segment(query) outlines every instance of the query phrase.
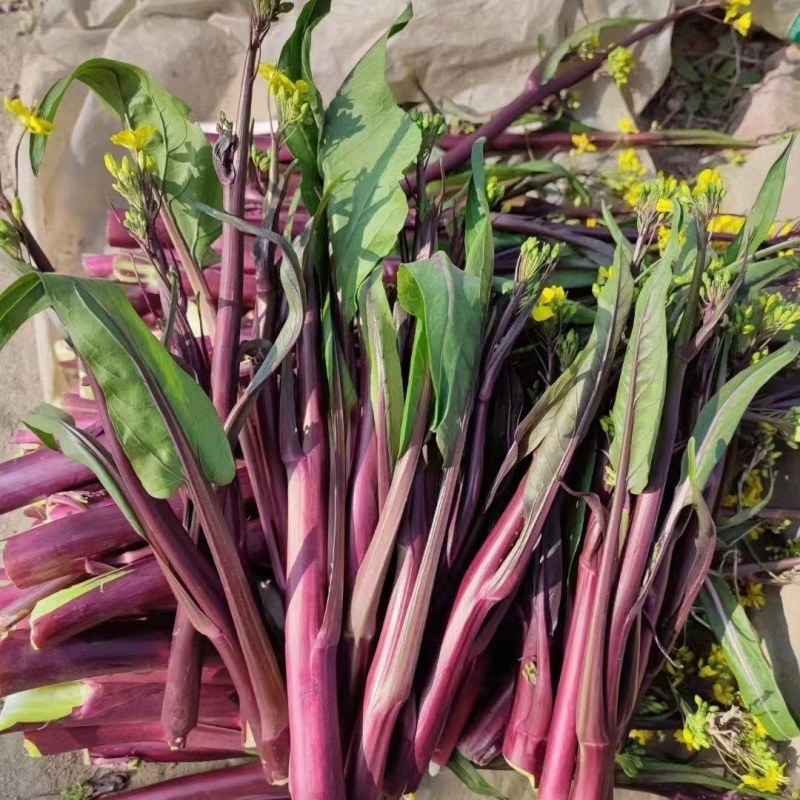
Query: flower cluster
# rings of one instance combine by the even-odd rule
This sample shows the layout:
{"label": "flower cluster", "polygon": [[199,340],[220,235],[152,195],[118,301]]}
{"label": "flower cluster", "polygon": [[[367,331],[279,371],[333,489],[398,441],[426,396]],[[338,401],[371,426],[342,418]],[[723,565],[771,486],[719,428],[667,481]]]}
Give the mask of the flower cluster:
{"label": "flower cluster", "polygon": [[309,98],[311,86],[308,81],[301,79],[293,81],[274,64],[267,62],[262,62],[258,69],[258,73],[266,82],[269,93],[276,97],[282,124],[298,125],[307,120],[311,112]]}
{"label": "flower cluster", "polygon": [[573,134],[571,137],[573,147],[570,152],[574,155],[580,155],[597,151],[597,146],[593,143],[591,141],[587,133],[584,132],[579,134]]}
{"label": "flower cluster", "polygon": [[712,692],[716,701],[723,706],[732,706],[736,696],[736,684],[723,650],[718,644],[712,643],[708,659],[698,661],[698,676],[712,681]]}
{"label": "flower cluster", "polygon": [[737,351],[740,355],[751,351],[753,363],[758,361],[768,353],[767,345],[779,334],[789,332],[800,323],[800,304],[789,299],[779,292],[761,294],[747,302],[734,304],[728,321],[732,329],[737,335]]}
{"label": "flower cluster", "polygon": [[738,777],[743,789],[754,789],[761,792],[776,793],[781,792],[788,782],[785,772],[786,765],[778,760],[765,727],[759,719],[738,706],[733,706],[725,712],[710,714],[706,720],[707,731],[716,752],[727,769]]}
{"label": "flower cluster", "polygon": [[672,687],[676,688],[682,684],[686,678],[695,672],[695,656],[691,649],[685,644],[671,650],[670,657],[665,664],[665,669]]}
{"label": "flower cluster", "polygon": [[609,73],[618,87],[621,87],[627,84],[635,66],[633,54],[631,50],[625,47],[617,46],[609,53],[607,61]]}
{"label": "flower cluster", "polygon": [[447,125],[442,114],[437,112],[431,113],[426,113],[418,109],[412,109],[409,113],[409,115],[420,131],[421,135],[420,155],[420,159],[424,162],[428,159],[437,140],[447,132]]}
{"label": "flower cluster", "polygon": [[104,155],[104,165],[114,179],[113,187],[129,204],[123,224],[140,240],[146,236],[149,198],[151,188],[150,177],[157,167],[154,157],[146,153],[146,148],[157,131],[154,125],[143,125],[133,129],[125,129],[111,136],[110,140],[113,144],[126,148],[129,152],[119,162],[110,152]]}
{"label": "flower cluster", "polygon": [[762,608],[766,605],[766,600],[763,590],[763,584],[760,582],[745,582],[739,589],[739,602],[744,607],[756,610]]}
{"label": "flower cluster", "polygon": [[709,731],[710,716],[718,710],[717,706],[712,706],[698,696],[695,696],[694,701],[697,707],[693,712],[685,703],[681,702],[684,721],[683,727],[674,734],[675,739],[690,751],[695,752],[713,747],[713,743]]}
{"label": "flower cluster", "polygon": [[692,197],[701,220],[710,220],[716,213],[725,192],[722,177],[717,169],[707,168],[699,172],[695,185],[692,190]]}
{"label": "flower cluster", "polygon": [[536,237],[528,237],[523,243],[520,249],[520,253],[516,267],[516,281],[532,281],[551,269],[558,259],[561,251],[561,244],[548,244],[541,241]]}

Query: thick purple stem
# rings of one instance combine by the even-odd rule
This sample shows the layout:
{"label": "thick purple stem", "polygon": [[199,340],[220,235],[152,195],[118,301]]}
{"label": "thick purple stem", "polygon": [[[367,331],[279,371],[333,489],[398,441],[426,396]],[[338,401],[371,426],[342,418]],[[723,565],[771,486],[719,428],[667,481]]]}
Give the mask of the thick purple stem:
{"label": "thick purple stem", "polygon": [[287,596],[286,619],[286,665],[289,721],[292,738],[289,775],[291,794],[300,800],[345,800],[337,699],[336,652],[325,639],[323,631],[328,585],[328,440],[325,415],[322,407],[324,386],[319,361],[320,344],[319,307],[313,272],[308,287],[308,303],[298,347],[298,386],[300,402],[302,441],[285,454],[288,476]]}
{"label": "thick purple stem", "polygon": [[170,611],[175,608],[175,598],[157,562],[152,557],[135,563],[120,577],[102,584],[46,613],[36,616],[31,621],[31,644],[37,648],[48,648],[110,620],[143,617],[155,612]]}
{"label": "thick purple stem", "polygon": [[155,785],[121,793],[117,796],[122,800],[184,800],[191,797],[195,800],[289,800],[288,789],[277,787],[270,787],[265,783],[262,770],[258,764],[246,764],[239,766],[211,771],[170,780]]}

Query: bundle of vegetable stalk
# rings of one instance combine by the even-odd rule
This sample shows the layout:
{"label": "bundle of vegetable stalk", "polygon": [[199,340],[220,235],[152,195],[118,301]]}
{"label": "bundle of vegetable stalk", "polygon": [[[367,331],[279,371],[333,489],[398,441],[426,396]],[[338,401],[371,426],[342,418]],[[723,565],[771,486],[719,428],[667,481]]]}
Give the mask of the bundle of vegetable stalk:
{"label": "bundle of vegetable stalk", "polygon": [[[9,181],[2,193],[1,262],[18,275],[0,298],[0,344],[35,314],[46,313],[63,339],[62,357],[76,379],[58,407],[44,404],[25,415],[24,454],[0,466],[0,511],[26,508],[36,524],[6,541],[0,603],[0,730],[23,732],[31,754],[86,750],[95,765],[249,757],[248,763],[131,792],[128,798],[396,798],[415,791],[424,776],[448,764],[474,791],[501,797],[475,767],[511,767],[529,778],[543,800],[609,799],[615,784],[647,787],[670,797],[782,796],[788,779],[775,744],[799,732],[743,609],[761,604],[763,581],[795,568],[796,549],[777,535],[787,527],[769,502],[782,444],[796,444],[800,344],[790,340],[800,309],[792,300],[797,262],[792,227],[774,228],[790,143],[734,234],[719,230],[722,179],[708,168],[689,184],[665,176],[614,185],[634,203],[590,208],[589,178],[550,160],[527,161],[507,127],[532,109],[560,120],[569,89],[601,69],[627,80],[630,46],[694,9],[637,28],[620,44],[601,48],[596,33],[616,20],[578,33],[539,66],[522,95],[476,130],[446,124],[440,114],[397,107],[385,78],[386,40],[406,26],[408,10],[360,61],[325,109],[310,71],[310,37],[330,2],[309,0],[276,65],[257,63],[261,42],[288,4],[255,0],[239,105],[232,122],[222,115],[212,146],[183,105],[138,67],[104,59],[89,60],[55,85],[35,108],[6,101],[28,131],[31,168],[39,169],[61,100],[75,80],[88,86],[120,120],[106,164],[125,205],[110,218],[112,254],[84,256],[89,277],[73,277],[51,262],[31,232]],[[675,141],[666,134],[598,134],[572,130],[526,135],[523,146],[589,148]],[[254,137],[250,105],[255,91],[269,92],[273,134]],[[731,146],[716,135],[687,132],[684,139]]]}

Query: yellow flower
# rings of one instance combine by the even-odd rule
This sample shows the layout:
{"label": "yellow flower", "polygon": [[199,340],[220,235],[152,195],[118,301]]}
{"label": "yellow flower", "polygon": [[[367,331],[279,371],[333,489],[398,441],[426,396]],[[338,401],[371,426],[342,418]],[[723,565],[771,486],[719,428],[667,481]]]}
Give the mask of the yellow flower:
{"label": "yellow flower", "polygon": [[594,217],[590,217],[585,220],[586,227],[591,228],[595,228],[598,226],[599,222],[598,218]]}
{"label": "yellow flower", "polygon": [[742,776],[742,785],[763,792],[770,792],[774,793],[780,791],[786,784],[788,780],[784,773],[785,765],[775,762],[769,765],[764,773],[752,772]]}
{"label": "yellow flower", "polygon": [[662,197],[657,200],[656,205],[656,211],[661,214],[668,214],[672,213],[673,208],[671,199]]}
{"label": "yellow flower", "polygon": [[635,149],[633,148],[627,148],[618,153],[618,167],[621,172],[633,174],[640,176],[646,173],[646,170],[642,164]]}
{"label": "yellow flower", "polygon": [[626,189],[623,195],[623,199],[630,208],[635,208],[641,198],[645,184],[641,182],[636,182]]}
{"label": "yellow flower", "polygon": [[741,502],[744,507],[752,508],[760,503],[763,499],[765,495],[765,488],[760,473],[755,470],[751,470],[747,475],[744,482],[741,495]]}
{"label": "yellow flower", "polygon": [[721,233],[738,234],[744,225],[745,219],[744,217],[725,214],[718,214],[711,219],[707,226],[707,231],[711,233]]}
{"label": "yellow flower", "polygon": [[723,181],[720,172],[716,169],[710,168],[706,168],[699,173],[697,179],[694,192],[696,196],[702,195],[710,193],[719,194],[723,191]]}
{"label": "yellow flower", "polygon": [[680,730],[675,732],[674,737],[676,741],[685,745],[688,750],[693,751],[698,751],[702,749],[706,746],[702,737],[698,737],[694,732],[686,728]]}
{"label": "yellow flower", "polygon": [[648,744],[655,736],[655,731],[643,729],[633,729],[629,731],[629,738],[635,740],[639,745],[644,746]]}
{"label": "yellow flower", "polygon": [[573,134],[571,140],[574,146],[572,152],[574,153],[581,154],[595,152],[597,148],[590,140],[588,134],[584,132],[579,134]]}
{"label": "yellow flower", "polygon": [[[275,95],[287,94],[291,95],[295,90],[296,86],[290,79],[273,64],[268,62],[263,62],[259,67],[258,72],[261,77],[265,79],[269,93]],[[308,88],[304,81],[306,92]]]}
{"label": "yellow flower", "polygon": [[726,0],[725,7],[726,7],[725,22],[729,22],[741,14],[741,7],[749,7],[751,3],[751,0]]}
{"label": "yellow flower", "polygon": [[730,706],[733,704],[735,696],[735,687],[728,681],[715,681],[712,686],[712,691],[716,700],[722,705],[726,706]]}
{"label": "yellow flower", "polygon": [[766,604],[766,599],[763,592],[763,584],[760,582],[753,582],[747,584],[744,592],[740,594],[740,602],[742,606],[755,609],[763,608]]}
{"label": "yellow flower", "polygon": [[758,717],[753,716],[751,719],[756,736],[761,739],[765,739],[768,738],[768,733],[766,729],[763,724]]}
{"label": "yellow flower", "polygon": [[113,144],[124,147],[134,152],[138,152],[144,149],[157,130],[155,126],[149,124],[139,126],[134,129],[125,129],[111,136],[110,139]]}
{"label": "yellow flower", "polygon": [[620,132],[624,134],[632,134],[639,133],[639,129],[631,118],[625,118],[618,119],[618,127]]}
{"label": "yellow flower", "polygon": [[554,317],[558,310],[566,300],[566,293],[562,286],[550,286],[543,289],[537,303],[532,310],[532,316],[535,322],[540,322],[545,321]]}
{"label": "yellow flower", "polygon": [[752,12],[747,12],[732,22],[732,27],[743,37],[748,34],[752,24]]}
{"label": "yellow flower", "polygon": [[7,111],[16,117],[18,123],[34,134],[46,136],[50,134],[53,130],[53,123],[35,115],[35,108],[30,108],[23,103],[20,98],[10,98],[6,96],[4,99],[4,105]]}

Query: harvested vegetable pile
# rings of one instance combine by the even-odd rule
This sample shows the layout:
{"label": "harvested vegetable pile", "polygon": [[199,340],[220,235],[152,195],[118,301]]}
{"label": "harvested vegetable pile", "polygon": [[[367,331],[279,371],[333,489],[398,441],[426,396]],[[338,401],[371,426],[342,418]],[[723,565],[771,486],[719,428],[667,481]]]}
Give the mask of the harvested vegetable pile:
{"label": "harvested vegetable pile", "polygon": [[[259,45],[287,4],[255,1],[239,108],[209,142],[181,103],[138,67],[104,59],[87,61],[53,87],[37,107],[5,101],[27,130],[32,169],[41,165],[60,102],[74,80],[87,85],[121,121],[105,163],[125,204],[109,217],[110,255],[84,255],[87,278],[56,270],[29,230],[18,197],[1,192],[0,261],[20,276],[0,297],[0,344],[34,314],[47,313],[60,332],[76,384],[57,407],[45,404],[28,413],[18,441],[31,451],[0,466],[0,512],[26,507],[37,524],[6,541],[0,603],[0,730],[24,732],[30,753],[48,755],[82,748],[99,765],[257,756],[251,763],[123,794],[131,798],[396,798],[416,790],[423,776],[447,765],[478,793],[502,797],[475,768],[510,766],[528,777],[544,800],[610,799],[615,784],[645,787],[669,797],[784,797],[788,778],[776,744],[799,733],[744,610],[763,605],[762,581],[796,567],[796,547],[777,536],[788,525],[768,507],[778,457],[798,441],[798,305],[792,301],[800,236],[775,220],[791,142],[772,168],[747,220],[721,216],[724,189],[718,171],[707,167],[689,184],[661,174],[648,181],[633,146],[683,142],[715,148],[750,146],[710,132],[640,132],[627,120],[622,134],[563,127],[571,88],[600,69],[624,84],[633,66],[631,46],[696,8],[637,28],[618,44],[601,45],[599,34],[620,20],[580,31],[542,63],[519,98],[471,133],[433,112],[399,109],[385,80],[385,44],[410,19],[410,10],[366,53],[325,109],[309,72],[311,32],[329,8],[326,0],[307,2],[277,64],[258,64]],[[525,154],[543,148],[589,152],[616,148],[619,170],[600,177]],[[253,136],[250,105],[264,78],[274,114],[272,136]],[[529,110],[541,111],[543,128],[523,135],[505,130]],[[610,202],[592,207],[601,181]]]}

